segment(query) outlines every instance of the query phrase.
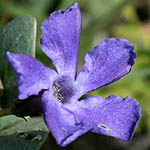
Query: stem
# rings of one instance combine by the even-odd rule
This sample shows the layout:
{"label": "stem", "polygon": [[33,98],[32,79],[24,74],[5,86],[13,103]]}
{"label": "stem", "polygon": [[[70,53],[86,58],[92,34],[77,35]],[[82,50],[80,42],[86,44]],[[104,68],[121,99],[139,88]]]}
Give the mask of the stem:
{"label": "stem", "polygon": [[13,109],[10,108],[6,109],[0,110],[0,117],[7,116],[8,115],[12,115],[13,113],[12,114],[12,110]]}

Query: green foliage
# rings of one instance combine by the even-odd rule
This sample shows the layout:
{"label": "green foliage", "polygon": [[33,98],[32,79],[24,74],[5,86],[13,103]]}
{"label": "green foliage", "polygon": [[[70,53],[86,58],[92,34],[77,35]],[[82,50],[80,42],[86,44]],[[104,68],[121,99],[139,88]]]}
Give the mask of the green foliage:
{"label": "green foliage", "polygon": [[27,16],[25,17],[21,17],[17,18],[10,22],[1,30],[0,35],[0,73],[1,77],[4,87],[4,94],[1,101],[2,107],[4,108],[12,106],[14,102],[17,98],[17,83],[16,76],[10,65],[9,65],[5,55],[6,55],[6,51],[19,52],[27,54],[34,56],[35,54],[35,50],[36,30],[36,20],[32,17]]}
{"label": "green foliage", "polygon": [[13,150],[11,149],[18,150],[39,150],[41,146],[42,146],[48,135],[48,130],[42,118],[29,118],[27,122],[25,122],[25,120],[17,118],[18,117],[12,116],[6,116],[8,117],[0,118],[0,149],[3,150]]}

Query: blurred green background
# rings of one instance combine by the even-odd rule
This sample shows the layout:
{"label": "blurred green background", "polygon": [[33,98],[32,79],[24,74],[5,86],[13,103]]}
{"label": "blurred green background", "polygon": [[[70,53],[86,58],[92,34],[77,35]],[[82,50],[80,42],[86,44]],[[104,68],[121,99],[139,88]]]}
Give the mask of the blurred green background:
{"label": "blurred green background", "polygon": [[[137,58],[135,64],[132,69],[131,73],[126,76],[120,80],[114,83],[89,94],[90,95],[101,95],[105,97],[115,94],[119,95],[123,97],[129,96],[137,99],[140,104],[142,108],[142,117],[139,123],[135,134],[133,140],[129,143],[124,143],[120,142],[115,139],[108,137],[103,136],[89,133],[83,136],[73,143],[69,145],[66,149],[71,150],[78,150],[82,149],[91,150],[108,149],[117,150],[121,149],[150,150],[150,1],[148,0],[85,0],[79,1],[79,3],[82,13],[82,32],[79,50],[78,70],[80,70],[84,63],[84,56],[90,49],[99,44],[99,42],[109,37],[115,37],[126,38],[135,46],[135,50],[137,54]],[[40,27],[43,20],[52,12],[60,9],[64,9],[71,5],[75,0],[0,0],[0,28],[2,28],[10,21],[15,18],[19,16],[34,16],[37,20],[37,28],[36,51],[36,57],[46,65],[52,67],[51,62],[41,50],[40,47],[40,41],[41,31]],[[43,150],[52,149],[62,149],[56,145],[50,134],[48,139],[45,143],[41,149]]]}

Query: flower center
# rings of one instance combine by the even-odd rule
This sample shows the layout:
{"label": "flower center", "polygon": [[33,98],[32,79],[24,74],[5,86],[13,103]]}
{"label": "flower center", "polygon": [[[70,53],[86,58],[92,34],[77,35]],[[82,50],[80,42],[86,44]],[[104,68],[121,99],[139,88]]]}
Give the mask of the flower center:
{"label": "flower center", "polygon": [[72,82],[70,78],[65,76],[61,76],[63,77],[59,78],[53,82],[53,87],[52,85],[53,93],[53,94],[58,100],[59,101],[62,103],[67,103],[70,98],[74,95],[75,95],[75,89]]}

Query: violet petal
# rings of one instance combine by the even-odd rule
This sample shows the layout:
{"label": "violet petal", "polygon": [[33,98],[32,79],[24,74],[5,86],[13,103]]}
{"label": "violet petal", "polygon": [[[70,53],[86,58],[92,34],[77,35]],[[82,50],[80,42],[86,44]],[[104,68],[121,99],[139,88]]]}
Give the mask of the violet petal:
{"label": "violet petal", "polygon": [[72,6],[65,10],[58,11],[51,14],[43,23],[41,28],[43,32],[41,40],[41,47],[43,51],[48,57],[52,59],[53,63],[57,70],[59,74],[64,75],[69,75],[74,79],[76,73],[77,57],[81,28],[81,15],[80,10],[77,2],[72,5]]}
{"label": "violet petal", "polygon": [[77,106],[71,109],[79,120],[86,124],[92,128],[92,132],[100,133],[106,135],[115,137],[120,139],[124,141],[129,141],[131,138],[134,132],[137,125],[137,122],[140,118],[141,114],[141,110],[140,106],[136,100],[129,97],[124,98],[120,98],[122,97],[115,95],[113,95],[105,99],[104,98],[100,96],[101,97],[92,96],[80,101],[79,102]]}
{"label": "violet petal", "polygon": [[101,87],[109,84],[119,79],[129,73],[131,69],[131,67],[134,63],[134,60],[136,56],[135,52],[133,51],[134,47],[131,45],[129,41],[125,39],[113,38],[109,38],[104,41],[98,46],[93,49],[86,54],[85,59],[85,65],[79,73],[77,77],[77,82],[80,88],[81,94],[81,95]]}
{"label": "violet petal", "polygon": [[57,73],[49,68],[45,66],[40,62],[36,59],[31,56],[23,54],[15,53],[7,51],[7,57],[13,68],[17,74],[18,81],[19,99],[25,99],[32,95],[38,95],[39,92],[43,89],[48,89],[48,88],[52,83],[53,80],[57,77]]}
{"label": "violet petal", "polygon": [[83,134],[89,130],[89,128],[86,128],[83,123],[78,121],[75,117],[73,113],[67,109],[63,107],[63,104],[58,101],[51,93],[51,91],[47,91],[43,94],[42,98],[42,102],[44,118],[47,125],[52,134],[55,138],[57,142],[60,146],[65,146],[73,141],[79,136]]}

